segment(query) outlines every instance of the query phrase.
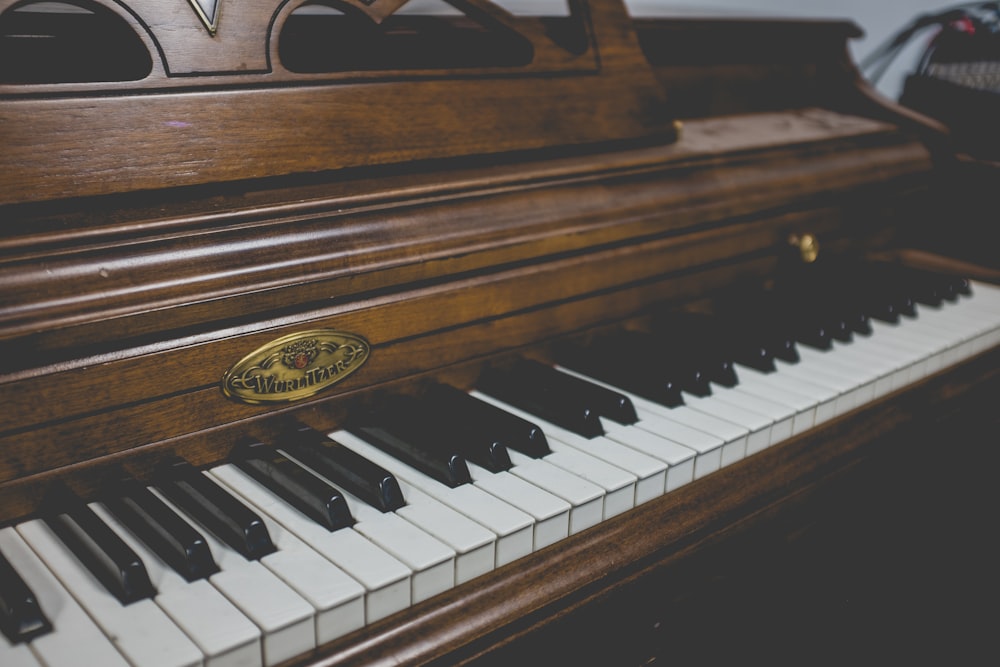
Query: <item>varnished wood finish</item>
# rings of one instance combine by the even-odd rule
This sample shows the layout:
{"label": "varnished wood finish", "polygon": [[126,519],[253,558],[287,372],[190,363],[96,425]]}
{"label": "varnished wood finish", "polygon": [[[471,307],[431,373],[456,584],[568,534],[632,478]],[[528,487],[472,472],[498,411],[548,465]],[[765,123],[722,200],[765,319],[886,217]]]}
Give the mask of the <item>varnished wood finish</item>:
{"label": "varnished wood finish", "polygon": [[[512,20],[483,0],[464,0],[456,4],[495,16],[537,42],[534,48],[539,71],[505,69],[478,71],[391,72],[336,84],[283,70],[273,55],[283,21],[299,3],[273,0],[232,0],[222,3],[226,18],[213,38],[186,2],[133,1],[128,10],[113,2],[105,3],[140,34],[154,58],[153,72],[146,80],[108,84],[43,84],[0,87],[0,133],[5,149],[0,157],[0,203],[34,201],[318,172],[348,167],[407,162],[417,160],[653,138],[667,143],[675,132],[664,106],[664,95],[645,63],[621,2],[573,3],[589,26],[592,42],[586,53],[565,59],[586,62],[584,67],[547,66],[557,52],[534,19]],[[1,0],[0,12],[11,7],[15,0]]]}

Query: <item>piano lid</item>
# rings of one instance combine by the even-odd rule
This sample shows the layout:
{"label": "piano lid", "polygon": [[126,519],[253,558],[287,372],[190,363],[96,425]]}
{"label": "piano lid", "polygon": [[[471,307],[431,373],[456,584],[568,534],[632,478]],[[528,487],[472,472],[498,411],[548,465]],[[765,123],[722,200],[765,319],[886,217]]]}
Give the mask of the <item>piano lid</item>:
{"label": "piano lid", "polygon": [[0,0],[0,133],[5,149],[0,161],[0,204],[107,194],[319,172],[351,167],[638,140],[665,142],[675,137],[663,94],[640,49],[629,16],[620,0],[574,0],[562,16],[517,15],[488,0],[454,0],[445,15],[396,12],[406,0],[347,0],[317,4],[295,0],[130,0],[126,3],[97,0],[73,3],[74,11],[42,11],[64,3]]}

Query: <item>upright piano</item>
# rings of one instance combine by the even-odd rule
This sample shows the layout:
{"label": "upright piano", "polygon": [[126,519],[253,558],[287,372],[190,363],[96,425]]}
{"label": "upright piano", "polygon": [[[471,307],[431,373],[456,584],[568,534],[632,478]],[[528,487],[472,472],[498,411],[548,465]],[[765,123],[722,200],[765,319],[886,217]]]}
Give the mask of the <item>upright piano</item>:
{"label": "upright piano", "polygon": [[[845,45],[859,30],[845,22],[632,17],[620,0],[571,0],[552,16],[499,0],[449,0],[432,13],[398,0],[70,0],[60,3],[0,0],[0,664],[9,665],[294,665],[721,664],[743,659],[778,664],[961,662],[995,649],[997,411],[999,306],[996,253],[981,245],[990,216],[975,217],[955,186],[958,169],[944,128],[877,97],[856,74]],[[849,311],[864,322],[816,341],[800,326]],[[765,350],[761,331],[784,337],[785,351]],[[978,165],[978,181],[988,192],[996,165]],[[700,360],[724,365],[728,376],[706,376]],[[748,340],[763,358],[739,356]]]}

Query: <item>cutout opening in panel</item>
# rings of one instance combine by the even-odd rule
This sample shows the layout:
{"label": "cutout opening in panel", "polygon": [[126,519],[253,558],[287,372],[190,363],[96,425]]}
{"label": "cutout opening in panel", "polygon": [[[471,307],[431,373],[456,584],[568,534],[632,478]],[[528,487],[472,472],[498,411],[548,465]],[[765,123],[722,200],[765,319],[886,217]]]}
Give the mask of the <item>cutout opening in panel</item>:
{"label": "cutout opening in panel", "polygon": [[133,81],[147,77],[152,70],[152,59],[144,43],[122,17],[102,5],[85,0],[70,2],[21,2],[0,14],[0,84],[44,84]]}
{"label": "cutout opening in panel", "polygon": [[[278,52],[282,65],[290,71],[300,73],[318,73],[515,68],[529,66],[535,57],[535,44],[515,29],[472,7],[466,12],[443,0],[427,0],[409,3],[379,24],[347,3],[334,0],[321,0],[302,4],[287,17],[279,36]],[[581,20],[569,11],[565,2],[555,16],[542,17],[531,11],[530,20],[538,23],[555,46],[575,54],[585,51],[589,42]]]}

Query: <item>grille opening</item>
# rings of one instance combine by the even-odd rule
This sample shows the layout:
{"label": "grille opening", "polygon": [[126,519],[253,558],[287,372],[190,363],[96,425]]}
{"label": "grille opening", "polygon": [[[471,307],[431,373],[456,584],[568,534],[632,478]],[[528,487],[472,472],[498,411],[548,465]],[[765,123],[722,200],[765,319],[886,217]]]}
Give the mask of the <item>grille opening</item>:
{"label": "grille opening", "polygon": [[298,73],[366,72],[398,70],[441,70],[498,67],[519,67],[529,65],[533,58],[533,46],[528,40],[486,16],[466,16],[443,1],[422,3],[407,11],[408,5],[378,24],[349,5],[332,0],[309,2],[296,9],[287,19],[279,36],[279,56],[284,67]]}
{"label": "grille opening", "polygon": [[131,27],[116,13],[96,3],[82,0],[76,2],[26,2],[15,5],[0,15],[0,84],[39,84],[132,81],[146,78],[152,70],[152,59],[145,45]]}

